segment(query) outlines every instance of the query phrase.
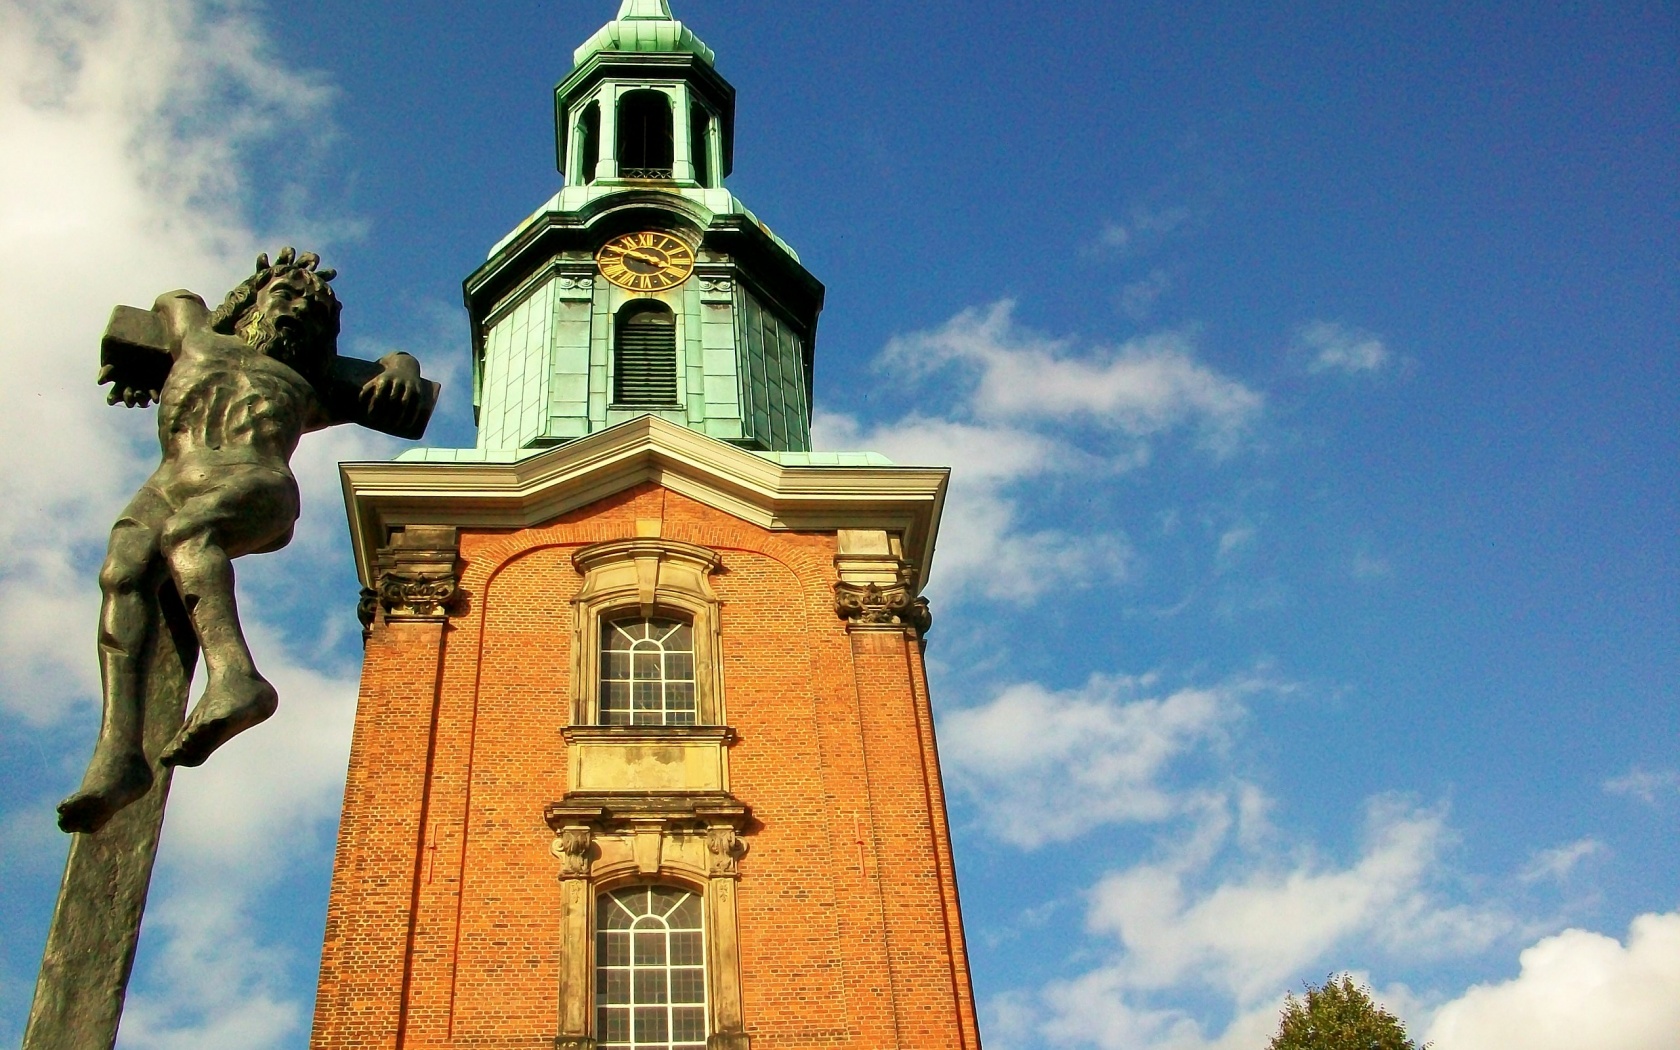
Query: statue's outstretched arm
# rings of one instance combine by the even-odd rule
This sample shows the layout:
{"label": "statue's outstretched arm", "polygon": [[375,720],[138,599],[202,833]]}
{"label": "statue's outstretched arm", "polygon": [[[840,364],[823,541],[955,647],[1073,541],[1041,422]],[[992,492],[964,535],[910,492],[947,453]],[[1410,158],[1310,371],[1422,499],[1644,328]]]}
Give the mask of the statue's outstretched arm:
{"label": "statue's outstretched arm", "polygon": [[157,400],[187,330],[207,322],[209,311],[202,299],[190,291],[178,290],[159,296],[150,311],[120,305],[114,309],[101,343],[101,365],[97,382],[113,384],[107,398],[109,405],[121,403],[129,407],[144,407]]}
{"label": "statue's outstretched arm", "polygon": [[377,363],[335,355],[321,393],[329,424],[350,422],[414,441],[422,436],[437,402],[441,386],[422,377],[417,360],[409,354],[398,351],[384,356]]}

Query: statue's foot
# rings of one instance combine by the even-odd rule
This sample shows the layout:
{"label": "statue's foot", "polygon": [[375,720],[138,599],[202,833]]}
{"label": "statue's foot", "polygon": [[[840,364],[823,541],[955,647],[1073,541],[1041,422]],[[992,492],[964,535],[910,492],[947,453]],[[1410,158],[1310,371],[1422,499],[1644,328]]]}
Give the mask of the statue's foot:
{"label": "statue's foot", "polygon": [[95,833],[119,811],[146,794],[153,782],[151,767],[142,753],[133,750],[113,751],[96,750],[80,789],[62,801],[57,807],[59,827],[67,833]]}
{"label": "statue's foot", "polygon": [[261,676],[229,673],[212,677],[204,694],[181,729],[160,756],[160,762],[167,766],[197,766],[205,762],[212,753],[235,735],[269,718],[278,707],[278,696],[274,688]]}

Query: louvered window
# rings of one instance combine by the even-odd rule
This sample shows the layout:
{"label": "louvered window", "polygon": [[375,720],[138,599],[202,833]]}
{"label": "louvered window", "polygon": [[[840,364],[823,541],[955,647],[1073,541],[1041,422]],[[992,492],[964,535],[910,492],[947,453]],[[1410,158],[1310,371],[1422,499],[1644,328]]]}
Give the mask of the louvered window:
{"label": "louvered window", "polygon": [[654,302],[638,302],[625,307],[618,316],[614,401],[620,407],[672,408],[677,406],[676,345],[675,317],[667,307]]}

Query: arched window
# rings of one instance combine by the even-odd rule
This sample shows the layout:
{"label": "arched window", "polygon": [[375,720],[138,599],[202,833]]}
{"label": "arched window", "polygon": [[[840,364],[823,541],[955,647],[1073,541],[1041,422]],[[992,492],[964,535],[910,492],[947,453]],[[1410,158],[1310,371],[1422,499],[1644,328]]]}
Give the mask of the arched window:
{"label": "arched window", "polygon": [[694,634],[690,623],[668,618],[636,618],[603,623],[598,722],[604,725],[696,725],[698,720],[695,677]]}
{"label": "arched window", "polygon": [[701,898],[685,889],[663,886],[639,886],[599,895],[597,902],[596,987],[597,1017],[596,1039],[599,1050],[705,1050],[708,1035],[706,954]]}
{"label": "arched window", "polygon": [[626,93],[619,101],[617,129],[617,159],[620,177],[634,179],[669,179],[673,177],[674,156],[672,111],[669,98],[662,92],[651,90],[637,90]]}
{"label": "arched window", "polygon": [[618,407],[677,408],[676,342],[675,316],[669,308],[655,301],[642,300],[628,304],[619,312],[616,323],[616,362],[614,384],[614,402]]}
{"label": "arched window", "polygon": [[600,152],[600,108],[598,103],[590,102],[582,112],[577,129],[578,148],[580,156],[579,183],[587,185],[595,181]]}

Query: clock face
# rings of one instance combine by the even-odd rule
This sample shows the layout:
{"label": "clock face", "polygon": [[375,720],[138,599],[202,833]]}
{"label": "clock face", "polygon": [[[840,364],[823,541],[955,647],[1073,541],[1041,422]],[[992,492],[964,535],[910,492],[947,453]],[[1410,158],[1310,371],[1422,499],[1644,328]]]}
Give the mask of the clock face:
{"label": "clock face", "polygon": [[695,262],[693,251],[687,244],[670,234],[658,232],[638,232],[619,235],[606,242],[597,252],[596,257],[600,271],[606,279],[623,288],[634,291],[659,291],[681,284],[692,274]]}

